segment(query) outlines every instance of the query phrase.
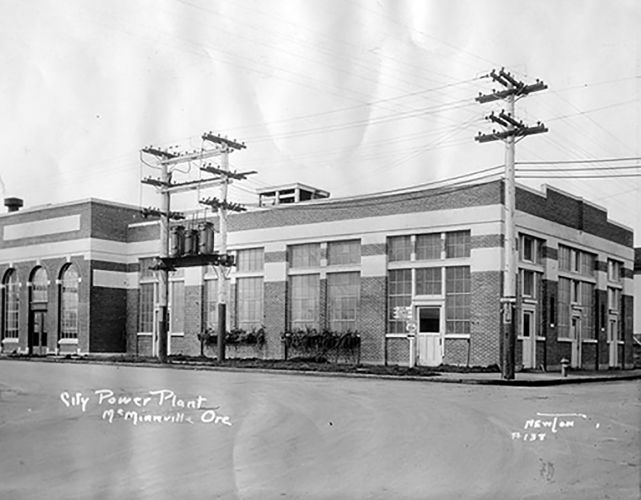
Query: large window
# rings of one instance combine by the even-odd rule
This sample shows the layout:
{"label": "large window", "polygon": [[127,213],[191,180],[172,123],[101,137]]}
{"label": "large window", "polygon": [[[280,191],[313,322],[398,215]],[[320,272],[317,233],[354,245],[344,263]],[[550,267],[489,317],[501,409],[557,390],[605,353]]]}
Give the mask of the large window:
{"label": "large window", "polygon": [[543,255],[544,241],[529,235],[521,234],[520,237],[520,244],[519,253],[521,261],[538,264],[543,263]]}
{"label": "large window", "polygon": [[288,247],[289,251],[289,262],[290,268],[294,269],[316,267],[320,266],[320,244],[315,243],[313,244],[309,244],[295,245]]}
{"label": "large window", "polygon": [[74,265],[69,265],[62,271],[60,282],[60,338],[65,339],[78,338],[78,316],[79,294],[79,277]]}
{"label": "large window", "polygon": [[612,282],[620,283],[622,280],[622,270],[623,266],[622,263],[608,258],[608,280]]}
{"label": "large window", "polygon": [[184,281],[180,280],[174,280],[169,282],[169,297],[170,333],[184,333],[185,309]]}
{"label": "large window", "polygon": [[144,333],[149,333],[153,332],[154,312],[154,308],[155,298],[154,294],[155,290],[155,283],[141,283],[139,289],[139,332]]}
{"label": "large window", "polygon": [[237,253],[237,272],[241,273],[248,272],[262,272],[264,267],[264,252],[262,248],[257,248],[253,249],[239,250]]}
{"label": "large window", "polygon": [[409,261],[411,258],[411,238],[408,234],[407,236],[401,236],[389,237],[387,241],[387,249],[388,259],[390,262],[399,261]]}
{"label": "large window", "polygon": [[307,274],[303,275],[295,275],[289,277],[289,283],[290,329],[294,331],[308,328],[315,329],[319,329],[319,296],[320,278],[318,274]]}
{"label": "large window", "polygon": [[557,310],[558,336],[561,338],[569,338],[570,331],[570,309],[572,297],[572,281],[569,279],[560,277],[558,283],[558,306]]}
{"label": "large window", "polygon": [[432,234],[424,234],[416,236],[416,260],[433,260],[440,259],[441,257],[442,242],[440,233],[436,233]]}
{"label": "large window", "polygon": [[361,255],[360,242],[359,240],[353,240],[347,241],[328,242],[328,265],[332,266],[335,265],[341,265],[360,264]]}
{"label": "large window", "polygon": [[468,266],[446,267],[446,332],[449,334],[470,334],[471,303],[471,284],[470,269]]}
{"label": "large window", "polygon": [[237,322],[237,326],[242,329],[249,331],[253,329],[259,329],[263,323],[263,277],[246,277],[244,278],[238,278],[236,284],[236,290]]}
{"label": "large window", "polygon": [[582,330],[581,334],[584,339],[595,339],[595,310],[594,285],[591,283],[581,282],[580,287],[581,285],[580,303],[582,311]]}
{"label": "large window", "polygon": [[360,276],[358,272],[348,272],[344,273],[332,273],[327,275],[327,291],[329,326],[330,330],[337,332],[355,331],[359,306],[360,288]]}
{"label": "large window", "polygon": [[420,268],[416,269],[416,295],[442,295],[442,268],[438,267],[434,268]]}
{"label": "large window", "polygon": [[209,328],[216,331],[218,323],[217,320],[218,279],[207,278],[204,282],[203,312],[204,326],[205,328]]}
{"label": "large window", "polygon": [[48,290],[49,282],[45,268],[39,267],[32,273],[31,284],[31,303],[48,303]]}
{"label": "large window", "polygon": [[18,338],[19,334],[19,288],[16,271],[11,269],[6,272],[3,281],[4,288],[2,296],[3,308],[2,334],[3,338]]}
{"label": "large window", "polygon": [[471,246],[470,235],[470,231],[457,231],[445,233],[445,242],[446,258],[457,258],[470,257],[470,250]]}
{"label": "large window", "polygon": [[536,298],[537,294],[537,276],[535,272],[530,270],[524,270],[520,270],[521,280],[521,289],[523,297],[532,299]]}
{"label": "large window", "polygon": [[561,271],[581,274],[583,276],[593,277],[595,274],[595,268],[596,256],[593,254],[569,247],[563,245],[559,245],[558,260],[559,258],[559,270]]}
{"label": "large window", "polygon": [[405,333],[405,321],[393,319],[395,307],[406,307],[411,305],[412,295],[412,271],[409,269],[401,270],[390,270],[388,276],[388,311],[389,333]]}

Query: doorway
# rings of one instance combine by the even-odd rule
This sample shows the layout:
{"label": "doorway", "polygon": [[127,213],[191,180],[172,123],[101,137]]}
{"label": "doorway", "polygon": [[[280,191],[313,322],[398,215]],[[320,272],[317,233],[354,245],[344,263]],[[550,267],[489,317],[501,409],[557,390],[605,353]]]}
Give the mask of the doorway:
{"label": "doorway", "polygon": [[536,334],[535,313],[531,310],[522,310],[521,326],[522,330],[521,334],[522,342],[522,362],[524,368],[536,368]]}
{"label": "doorway", "polygon": [[608,324],[608,336],[607,338],[609,346],[609,367],[619,367],[618,356],[619,336],[618,321],[616,317],[610,317]]}
{"label": "doorway", "polygon": [[570,333],[571,341],[571,358],[570,362],[572,368],[581,368],[581,350],[582,342],[581,321],[581,317],[578,315],[573,315],[571,318]]}
{"label": "doorway", "polygon": [[439,366],[442,362],[443,358],[442,339],[442,315],[440,306],[418,306],[417,311],[418,328],[417,335],[418,359],[418,364],[422,366]]}
{"label": "doorway", "polygon": [[35,311],[31,311],[29,329],[29,352],[33,355],[43,355],[47,354],[47,328],[46,323],[47,314],[46,310],[37,310]]}

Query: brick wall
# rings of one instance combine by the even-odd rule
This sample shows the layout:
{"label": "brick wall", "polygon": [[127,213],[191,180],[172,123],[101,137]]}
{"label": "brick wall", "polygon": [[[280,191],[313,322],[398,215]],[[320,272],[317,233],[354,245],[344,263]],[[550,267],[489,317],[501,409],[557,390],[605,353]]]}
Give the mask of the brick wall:
{"label": "brick wall", "polygon": [[92,287],[90,294],[90,331],[89,352],[126,352],[127,307],[127,291],[123,289],[100,287]]}
{"label": "brick wall", "polygon": [[389,338],[387,341],[387,353],[388,359],[387,361],[389,365],[395,365],[408,366],[409,358],[409,342],[407,338]]}
{"label": "brick wall", "polygon": [[137,339],[138,323],[138,311],[139,303],[138,301],[139,293],[138,289],[128,289],[126,292],[126,318],[125,322],[126,334],[126,352],[135,354],[138,347]]}
{"label": "brick wall", "polygon": [[356,327],[361,337],[361,361],[367,363],[382,364],[384,360],[383,343],[386,330],[386,277],[361,277],[360,282],[360,308]]}
{"label": "brick wall", "polygon": [[467,339],[449,339],[445,338],[445,355],[443,361],[444,364],[452,365],[467,366],[468,364],[468,350],[471,357],[471,345]]}
{"label": "brick wall", "polygon": [[471,289],[472,293],[471,302],[471,344],[470,365],[475,366],[486,366],[500,363],[500,356],[499,344],[501,328],[500,307],[499,301],[501,294],[502,273],[498,271],[471,272]]}
{"label": "brick wall", "polygon": [[280,338],[282,333],[286,331],[286,281],[279,282],[265,282],[264,301],[264,307],[266,338],[266,356],[269,358],[283,358],[283,353]]}

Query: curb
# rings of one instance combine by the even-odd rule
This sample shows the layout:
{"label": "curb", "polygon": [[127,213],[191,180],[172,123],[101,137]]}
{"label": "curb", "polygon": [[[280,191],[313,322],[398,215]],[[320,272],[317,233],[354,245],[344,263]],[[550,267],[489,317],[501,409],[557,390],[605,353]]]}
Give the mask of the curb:
{"label": "curb", "polygon": [[434,372],[430,375],[398,375],[367,373],[321,371],[290,369],[281,369],[221,366],[206,365],[195,362],[174,362],[166,364],[108,360],[92,359],[31,358],[0,357],[0,361],[19,361],[53,363],[86,364],[148,368],[175,369],[201,371],[247,372],[282,375],[295,375],[325,377],[356,378],[369,379],[395,380],[472,385],[484,385],[526,387],[536,387],[560,385],[611,382],[641,380],[641,373],[594,376],[595,377],[583,376],[576,378],[559,378],[532,380],[521,380],[485,379],[462,377],[448,374],[454,372]]}

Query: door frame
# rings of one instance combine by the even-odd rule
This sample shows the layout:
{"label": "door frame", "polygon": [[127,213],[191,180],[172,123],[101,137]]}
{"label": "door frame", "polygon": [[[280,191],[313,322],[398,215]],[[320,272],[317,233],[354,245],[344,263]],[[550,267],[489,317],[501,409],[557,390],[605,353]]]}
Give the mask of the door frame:
{"label": "door frame", "polygon": [[[609,367],[618,367],[619,365],[619,332],[619,319],[617,315],[609,314],[607,322],[607,331],[608,353],[609,353],[608,360]],[[614,324],[614,336],[612,328]]]}
{"label": "door frame", "polygon": [[[444,355],[444,339],[445,329],[444,304],[442,300],[423,300],[419,301],[415,301],[412,305],[413,317],[417,325],[416,336],[416,341],[415,360],[417,366],[438,366],[443,363]],[[435,308],[439,310],[439,330],[438,334],[425,334],[421,335],[420,328],[420,308]],[[438,364],[434,365],[420,364],[421,354],[421,344],[420,337],[438,337],[438,349],[437,356],[439,360]]]}
{"label": "door frame", "polygon": [[[523,305],[521,309],[520,320],[520,339],[522,343],[522,363],[524,368],[536,368],[537,364],[537,354],[536,356],[538,338],[537,331],[537,319],[536,308]],[[524,319],[526,315],[530,315],[530,328],[529,334],[526,337],[524,327],[525,323]],[[529,358],[530,366],[526,366],[525,360]]]}
{"label": "door frame", "polygon": [[[46,307],[40,306],[35,307],[31,307],[29,311],[28,326],[28,351],[30,355],[43,355],[48,353],[48,347],[49,335],[47,324],[48,311]],[[42,315],[41,326],[41,333],[39,337],[38,347],[35,345],[34,338],[35,334],[34,330],[35,324],[35,315]],[[44,335],[44,345],[43,342],[43,333]],[[36,353],[36,347],[38,350]]]}
{"label": "door frame", "polygon": [[[571,341],[571,368],[581,368],[582,364],[582,315],[580,311],[572,310],[570,317]],[[576,323],[576,329],[574,328]]]}

